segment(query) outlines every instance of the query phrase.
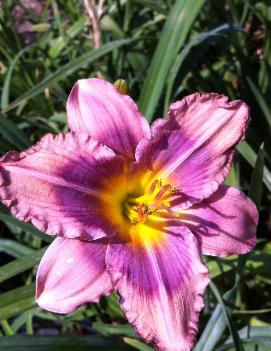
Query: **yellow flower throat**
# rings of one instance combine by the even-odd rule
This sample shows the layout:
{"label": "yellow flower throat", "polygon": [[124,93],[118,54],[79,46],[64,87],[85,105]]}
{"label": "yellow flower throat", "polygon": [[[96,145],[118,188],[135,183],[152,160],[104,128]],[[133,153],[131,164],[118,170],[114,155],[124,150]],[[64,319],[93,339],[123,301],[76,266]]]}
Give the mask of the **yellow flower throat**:
{"label": "yellow flower throat", "polygon": [[130,238],[141,244],[160,241],[163,236],[163,228],[165,216],[170,210],[170,198],[179,191],[170,185],[168,181],[154,176],[152,172],[138,173],[132,176],[127,176],[126,171],[122,175],[110,177],[103,185],[100,195],[101,203],[100,205],[101,215],[108,220],[119,235],[126,240]]}
{"label": "yellow flower throat", "polygon": [[170,203],[167,200],[168,196],[178,192],[177,188],[173,188],[170,184],[163,185],[162,180],[158,179],[153,182],[153,183],[147,193],[141,196],[137,197],[130,197],[128,196],[123,205],[123,213],[130,221],[134,225],[141,222],[145,222],[146,219],[155,212],[159,210],[166,210],[170,207]]}

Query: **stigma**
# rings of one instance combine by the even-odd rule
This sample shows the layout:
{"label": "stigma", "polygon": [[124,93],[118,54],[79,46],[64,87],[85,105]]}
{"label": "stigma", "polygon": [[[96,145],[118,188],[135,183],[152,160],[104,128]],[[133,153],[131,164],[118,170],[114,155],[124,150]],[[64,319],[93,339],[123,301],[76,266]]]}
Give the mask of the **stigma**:
{"label": "stigma", "polygon": [[156,179],[151,185],[147,192],[141,196],[137,197],[129,196],[125,199],[124,206],[123,210],[125,215],[130,221],[132,225],[145,222],[147,218],[155,212],[160,211],[168,211],[170,208],[170,203],[168,200],[171,196],[176,194],[180,191],[169,184],[163,184],[163,181],[160,179]]}

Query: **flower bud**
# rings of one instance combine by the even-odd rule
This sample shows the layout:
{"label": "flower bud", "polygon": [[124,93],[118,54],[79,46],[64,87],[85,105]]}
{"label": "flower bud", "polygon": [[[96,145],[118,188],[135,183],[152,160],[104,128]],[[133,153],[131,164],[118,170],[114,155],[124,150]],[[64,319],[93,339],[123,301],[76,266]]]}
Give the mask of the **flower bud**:
{"label": "flower bud", "polygon": [[114,84],[114,85],[118,90],[121,94],[125,95],[128,94],[128,85],[126,81],[122,79],[118,79]]}

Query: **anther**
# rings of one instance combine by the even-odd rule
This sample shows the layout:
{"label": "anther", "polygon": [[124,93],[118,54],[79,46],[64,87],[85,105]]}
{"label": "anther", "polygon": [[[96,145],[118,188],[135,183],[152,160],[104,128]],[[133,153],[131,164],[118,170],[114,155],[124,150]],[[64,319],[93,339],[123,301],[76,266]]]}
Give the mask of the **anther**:
{"label": "anther", "polygon": [[131,220],[131,224],[134,225],[136,225],[138,223],[138,219],[136,218],[132,218]]}
{"label": "anther", "polygon": [[149,189],[147,194],[150,195],[154,192],[156,188],[159,184],[159,180],[156,179],[152,184],[150,188],[151,189]]}
{"label": "anther", "polygon": [[179,193],[179,189],[173,187],[169,184],[163,185],[162,179],[156,179],[151,185],[147,193],[139,197],[131,198],[127,201],[125,205],[126,209],[126,213],[133,226],[139,223],[144,223],[148,217],[155,212],[160,210],[165,211],[170,211],[171,204],[169,200],[171,195]]}
{"label": "anther", "polygon": [[161,179],[156,179],[152,184],[147,194],[149,195],[153,194],[156,189],[157,188],[161,188],[163,187],[163,183]]}
{"label": "anther", "polygon": [[175,194],[177,194],[179,191],[179,189],[174,187],[172,187],[169,189],[170,193]]}

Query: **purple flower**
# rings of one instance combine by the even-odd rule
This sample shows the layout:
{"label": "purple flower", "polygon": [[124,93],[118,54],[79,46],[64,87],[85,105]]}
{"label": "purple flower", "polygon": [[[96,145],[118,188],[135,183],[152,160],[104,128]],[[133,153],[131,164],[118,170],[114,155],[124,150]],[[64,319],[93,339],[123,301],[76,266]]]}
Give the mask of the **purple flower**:
{"label": "purple flower", "polygon": [[[34,22],[33,21],[33,16],[31,16],[31,13],[38,17],[41,17],[45,6],[45,0],[19,0],[18,4],[12,9],[11,15],[15,23],[16,30],[22,35],[22,37],[26,43],[33,43],[35,40],[35,33],[32,31]],[[0,0],[0,9],[3,2]]]}
{"label": "purple flower", "polygon": [[30,221],[41,230],[57,237],[45,254],[38,269],[36,299],[40,306],[53,312],[70,313],[84,303],[98,301],[101,295],[107,295],[115,289],[119,294],[121,306],[128,320],[143,339],[154,344],[159,350],[176,351],[189,351],[194,344],[198,326],[199,313],[203,306],[203,294],[209,281],[207,267],[202,263],[201,254],[220,256],[248,253],[254,246],[256,241],[255,235],[258,213],[252,201],[238,190],[223,184],[232,163],[235,145],[243,139],[249,119],[247,106],[241,101],[228,102],[227,97],[216,94],[193,94],[170,106],[167,119],[158,119],[150,128],[131,98],[122,94],[110,83],[96,79],[78,80],[71,93],[67,103],[68,121],[71,132],[58,135],[47,134],[33,147],[22,153],[14,152],[7,153],[0,161],[1,179],[0,197],[2,202],[11,208],[12,214],[22,221]]}

